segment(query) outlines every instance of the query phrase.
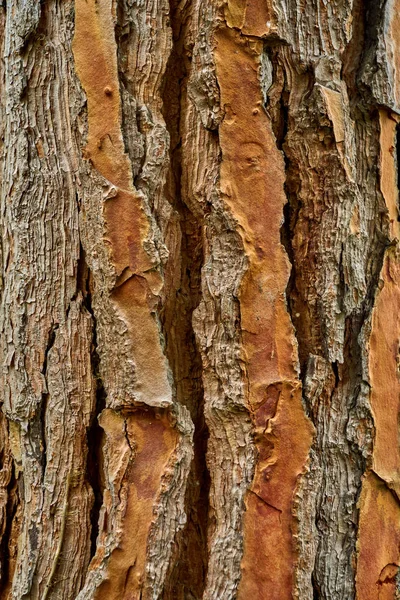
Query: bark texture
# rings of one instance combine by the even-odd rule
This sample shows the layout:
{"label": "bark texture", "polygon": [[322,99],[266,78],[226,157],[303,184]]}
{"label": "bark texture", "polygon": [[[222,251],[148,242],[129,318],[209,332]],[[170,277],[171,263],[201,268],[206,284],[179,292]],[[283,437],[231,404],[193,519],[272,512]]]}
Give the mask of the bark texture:
{"label": "bark texture", "polygon": [[399,214],[400,90],[400,0],[7,0],[0,5],[0,124],[1,186],[0,235],[0,600],[395,600],[400,598],[400,218]]}

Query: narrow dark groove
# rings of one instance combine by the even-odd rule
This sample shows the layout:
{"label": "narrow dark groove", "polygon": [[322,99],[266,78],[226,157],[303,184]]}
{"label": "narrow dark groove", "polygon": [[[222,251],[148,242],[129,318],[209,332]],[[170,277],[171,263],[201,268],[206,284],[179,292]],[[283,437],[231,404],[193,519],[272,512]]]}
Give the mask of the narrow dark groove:
{"label": "narrow dark groove", "polygon": [[43,363],[41,373],[46,376],[47,369],[48,355],[54,344],[56,335],[56,332],[58,328],[58,324],[53,326],[52,326],[49,332],[47,345],[45,350]]}
{"label": "narrow dark groove", "polygon": [[92,317],[93,327],[91,358],[92,375],[96,386],[96,404],[87,433],[87,447],[88,451],[86,467],[86,479],[89,483],[92,489],[94,497],[94,501],[91,510],[90,518],[91,526],[91,544],[90,559],[94,556],[96,551],[96,547],[99,530],[99,517],[102,504],[105,485],[103,478],[103,431],[98,422],[98,418],[106,405],[106,392],[100,374],[100,360],[97,348],[97,322],[93,311],[92,304],[91,275],[84,259],[84,252],[82,248],[81,255],[84,266],[80,271],[81,279],[78,278],[84,298],[84,305]]}
{"label": "narrow dark groove", "polygon": [[[262,93],[264,97],[265,103],[264,107],[271,120],[271,124],[275,136],[275,140],[277,147],[282,153],[287,168],[288,164],[288,159],[284,151],[283,145],[285,141],[288,131],[289,109],[288,103],[289,101],[289,92],[287,88],[287,81],[286,74],[283,70],[283,77],[282,88],[277,101],[272,105],[268,94],[277,84],[279,77],[278,70],[282,70],[279,61],[279,52],[282,46],[276,45],[272,45],[265,43],[263,52],[272,68],[271,77],[271,84],[268,90],[262,89]],[[263,89],[266,85],[262,78],[261,83]]]}
{"label": "narrow dark groove", "polygon": [[[264,50],[272,65],[272,81],[270,89],[275,99],[272,107],[268,96],[266,100],[265,109],[270,118],[275,137],[276,146],[280,150],[284,162],[285,172],[284,190],[287,201],[283,208],[283,219],[280,231],[280,239],[289,260],[290,270],[285,292],[287,309],[295,331],[295,336],[297,340],[300,366],[300,378],[303,382],[306,369],[308,356],[306,347],[301,344],[301,335],[297,331],[296,325],[298,321],[295,314],[293,299],[296,293],[297,266],[292,241],[302,204],[298,194],[298,187],[296,179],[292,176],[292,172],[296,170],[296,166],[291,163],[286,147],[290,116],[289,111],[289,105],[290,91],[284,64],[280,55],[282,47],[277,45],[271,46],[265,45]],[[304,75],[308,81],[308,88],[311,89],[314,83],[314,74],[308,70]],[[278,100],[276,97],[275,86],[280,90]],[[284,81],[279,81],[280,76]]]}
{"label": "narrow dark groove", "polygon": [[387,0],[364,0],[365,29],[366,28],[365,34],[366,48],[368,50],[374,45],[378,42],[379,28],[383,26],[384,14],[384,10]]}
{"label": "narrow dark groove", "polygon": [[[46,415],[49,397],[47,389],[42,395],[39,418],[35,418],[41,431],[41,440],[42,450],[41,454],[42,472],[42,480],[44,480],[47,466],[47,453],[46,430]],[[42,373],[45,379],[46,385],[47,387],[47,366],[49,353],[54,345],[57,330],[59,326],[58,324],[51,327],[49,334],[47,345],[45,351],[42,369]]]}
{"label": "narrow dark groove", "polygon": [[44,481],[46,472],[47,464],[47,452],[46,429],[46,416],[48,404],[49,397],[49,393],[42,394],[42,399],[40,407],[40,423],[41,433],[42,453],[41,457],[42,467],[42,481]]}
{"label": "narrow dark groove", "polygon": [[90,555],[91,559],[95,554],[96,550],[97,539],[99,531],[99,519],[100,511],[103,501],[104,487],[104,483],[102,475],[103,461],[103,431],[98,422],[98,418],[106,405],[106,393],[99,372],[99,357],[97,351],[97,345],[96,328],[94,324],[93,333],[91,364],[96,387],[96,404],[95,409],[87,435],[88,454],[87,459],[87,470],[86,475],[92,489],[94,496],[94,500],[90,515],[91,527],[91,550]]}
{"label": "narrow dark groove", "polygon": [[[5,524],[0,546],[1,568],[0,591],[0,599],[9,597],[7,588],[9,584],[10,574],[10,540],[14,518],[19,504],[18,487],[18,481],[15,476],[15,468],[14,461],[11,457],[12,470],[10,480],[7,487],[7,501],[5,509]],[[0,464],[3,465],[6,458],[4,455],[0,457]]]}
{"label": "narrow dark groove", "polygon": [[320,600],[321,598],[320,591],[317,583],[315,579],[314,572],[312,575],[312,582],[313,596],[313,600]]}
{"label": "narrow dark groove", "polygon": [[[102,475],[102,453],[103,431],[98,422],[98,418],[106,404],[106,395],[99,369],[100,360],[97,349],[97,323],[92,304],[92,279],[90,270],[87,264],[85,252],[81,242],[77,267],[76,290],[71,302],[76,300],[81,294],[83,305],[92,317],[92,332],[91,363],[92,375],[96,389],[95,391],[96,401],[95,408],[91,416],[90,424],[87,433],[86,479],[91,487],[94,497],[90,515],[91,530],[90,535],[90,558],[94,557],[99,529],[99,515],[103,501],[104,485]],[[78,212],[80,209],[80,203],[77,195]]]}
{"label": "narrow dark groove", "polygon": [[171,166],[167,182],[166,191],[169,200],[179,216],[179,223],[182,239],[181,246],[182,274],[179,288],[174,291],[175,281],[165,283],[172,286],[172,292],[167,294],[167,302],[162,317],[168,358],[173,372],[176,386],[177,400],[188,408],[195,427],[194,438],[194,456],[186,494],[187,524],[177,537],[163,598],[165,600],[201,599],[204,591],[208,565],[207,540],[210,478],[206,462],[207,443],[209,435],[204,416],[204,395],[202,381],[202,364],[192,325],[192,315],[201,298],[201,270],[203,265],[202,226],[185,204],[181,188],[182,167],[181,118],[191,60],[190,52],[184,45],[190,7],[189,3],[182,9],[177,0],[170,0],[170,20],[173,33],[173,46],[165,74],[163,94],[163,114],[170,137],[170,152]]}
{"label": "narrow dark groove", "polygon": [[[277,148],[281,151],[285,166],[285,176],[284,189],[287,201],[283,208],[283,220],[280,231],[281,243],[284,247],[290,264],[290,272],[285,292],[287,309],[295,331],[295,336],[298,343],[298,347],[300,363],[300,379],[303,380],[306,367],[306,361],[302,355],[302,346],[299,340],[296,329],[296,320],[294,316],[292,297],[295,291],[297,274],[295,257],[292,242],[293,235],[301,206],[296,193],[291,190],[288,178],[291,168],[290,160],[285,150],[285,143],[289,128],[289,92],[285,89],[286,85],[286,77],[284,87],[280,96],[279,103],[279,122],[278,127],[274,128]],[[273,62],[274,72],[276,68]]]}
{"label": "narrow dark groove", "polygon": [[[91,528],[90,533],[90,560],[95,555],[99,526],[99,520],[100,510],[103,502],[104,484],[102,475],[103,461],[103,431],[98,422],[98,417],[106,405],[106,394],[99,370],[100,360],[97,349],[97,323],[92,304],[92,276],[86,260],[86,254],[81,242],[80,244],[76,280],[76,290],[70,304],[81,294],[83,305],[92,317],[92,325],[91,366],[95,389],[96,404],[87,431],[87,441],[86,480],[91,487],[94,497],[90,515]],[[78,213],[80,210],[80,200],[77,194],[76,199]]]}
{"label": "narrow dark groove", "polygon": [[397,219],[400,223],[400,124],[397,124],[396,129],[396,160],[397,178],[397,182],[398,192],[397,201],[398,205],[397,208]]}
{"label": "narrow dark groove", "polygon": [[[362,383],[362,351],[360,334],[371,313],[384,257],[386,243],[379,226],[373,233],[374,243],[366,247],[371,256],[366,268],[367,290],[362,304],[347,315],[345,327],[344,366],[336,362],[331,363],[333,380],[328,407],[313,409],[308,399],[304,397],[305,407],[317,430],[314,448],[322,459],[321,465],[332,460],[332,449],[324,444],[325,426],[323,415],[329,416],[331,408],[340,405],[346,421],[335,434],[343,445],[343,451],[338,447],[333,459],[352,471],[354,483],[353,487],[354,505],[358,502],[361,489],[361,478],[367,466],[363,450],[347,433],[347,423],[353,410],[357,410],[356,406]],[[288,201],[284,208],[284,218],[281,230],[281,241],[285,248],[291,265],[291,272],[286,291],[288,310],[295,328],[298,344],[302,380],[304,385],[310,353],[327,357],[322,344],[319,349],[317,330],[313,331],[313,323],[305,319],[301,313],[305,305],[301,295],[301,286],[303,275],[296,263],[296,250],[292,245],[301,209],[298,198],[298,188],[301,184],[298,174],[299,166],[291,162],[291,158],[296,157],[293,146],[297,139],[293,137],[288,139],[289,122],[288,101],[284,95],[285,89],[283,85],[279,105],[275,104],[275,111],[267,109],[276,123],[274,128],[277,146],[283,153],[286,173],[285,191]],[[312,570],[311,579],[314,600],[323,600],[327,598],[327,580],[321,575],[325,570],[324,556],[327,547],[323,540],[327,534],[327,519],[335,517],[335,512],[331,514],[324,501],[326,492],[322,489],[315,500],[316,526],[319,536],[315,565]],[[361,45],[363,41],[363,20],[357,30],[357,38],[346,54],[343,75],[346,79],[352,109],[364,112],[366,118],[374,119],[366,98],[362,97],[357,90],[356,81],[365,50]],[[350,536],[342,549],[354,557],[358,525],[358,510],[352,515],[341,515]],[[343,246],[338,266],[340,281],[340,301],[343,312],[347,284],[344,275],[343,260],[344,250]],[[280,60],[274,53],[270,54],[274,77],[278,67],[273,62]],[[379,223],[379,201],[377,197],[376,208]],[[334,470],[331,474],[328,467],[327,477],[335,477]],[[364,130],[358,130],[357,135],[362,136]],[[330,383],[325,386],[329,392]],[[297,331],[296,324],[301,325]]]}
{"label": "narrow dark groove", "polygon": [[334,374],[335,380],[335,388],[339,387],[340,381],[339,366],[337,361],[331,363],[332,370]]}

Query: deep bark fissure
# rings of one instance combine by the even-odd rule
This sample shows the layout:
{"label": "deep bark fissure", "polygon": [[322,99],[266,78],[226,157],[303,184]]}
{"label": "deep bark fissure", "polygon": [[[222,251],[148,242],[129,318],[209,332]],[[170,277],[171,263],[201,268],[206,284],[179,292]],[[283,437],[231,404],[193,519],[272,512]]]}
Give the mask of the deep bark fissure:
{"label": "deep bark fissure", "polygon": [[315,578],[315,575],[313,571],[312,576],[312,578],[311,576],[313,595],[313,600],[321,600],[321,595],[319,586]]}
{"label": "deep bark fissure", "polygon": [[[388,0],[364,0],[363,5],[363,21],[365,29],[364,48],[364,59],[370,59],[374,57],[379,36],[379,30],[383,25],[385,4],[386,5]],[[373,66],[376,71],[380,68],[374,59]]]}
{"label": "deep bark fissure", "polygon": [[[90,269],[87,263],[85,251],[80,242],[79,258],[77,264],[76,291],[71,302],[81,295],[84,307],[92,317],[92,337],[90,361],[93,379],[95,386],[95,405],[86,434],[87,446],[86,472],[85,477],[91,487],[93,495],[93,501],[90,513],[90,560],[95,555],[99,530],[99,516],[102,505],[105,486],[103,474],[103,444],[104,434],[98,419],[106,405],[106,393],[100,371],[100,357],[98,351],[97,326],[97,320],[92,304],[93,283]],[[78,213],[81,209],[78,196],[77,201]]]}
{"label": "deep bark fissure", "polygon": [[[72,302],[81,296],[82,300],[82,305],[90,314],[92,321],[92,335],[90,361],[92,378],[95,386],[95,404],[86,433],[87,450],[85,478],[92,490],[93,500],[90,512],[90,560],[95,556],[99,529],[99,518],[102,505],[105,486],[103,474],[103,442],[104,434],[98,419],[106,405],[106,393],[100,372],[100,357],[98,351],[97,326],[97,320],[92,304],[93,284],[92,275],[86,259],[86,253],[80,240],[79,254],[76,272],[76,289],[67,310],[67,317]],[[79,214],[81,210],[81,204],[78,194],[76,194],[76,202]]]}
{"label": "deep bark fissure", "polygon": [[[348,427],[352,412],[357,410],[356,405],[362,382],[362,342],[360,335],[371,314],[383,262],[386,243],[375,231],[375,257],[370,267],[366,294],[360,308],[346,317],[345,338],[343,349],[344,360],[342,365],[338,360],[330,361],[333,377],[333,386],[330,391],[330,404],[338,406],[348,397],[347,406],[341,406],[341,410],[347,415],[342,428],[334,434],[342,437],[344,446],[335,457],[330,457],[330,451],[319,438],[321,423],[305,393],[303,397],[306,411],[316,428],[316,436],[313,448],[319,458],[322,470],[326,467],[324,460],[336,462],[353,470],[358,483],[354,492],[354,506],[356,506],[361,492],[362,476],[367,467],[367,461],[363,453],[365,451],[349,436]],[[281,242],[284,246],[291,265],[291,271],[286,290],[286,298],[288,310],[295,329],[299,352],[302,384],[305,388],[310,348],[309,340],[312,335],[312,322],[309,330],[298,331],[296,325],[299,315],[296,308],[299,292],[296,288],[296,283],[303,275],[297,264],[296,251],[293,246],[299,214],[302,206],[297,194],[302,182],[296,179],[301,168],[290,159],[293,154],[293,139],[286,140],[291,126],[289,120],[297,120],[290,113],[288,96],[292,90],[287,90],[287,76],[281,73],[281,80],[277,79],[278,57],[267,47],[267,52],[272,68],[272,80],[267,93],[275,88],[280,89],[279,100],[275,97],[274,104],[269,112],[269,100],[267,96],[266,109],[271,117],[277,145],[284,157],[286,178],[285,187],[287,202],[285,206],[281,231]],[[320,539],[316,547],[316,562],[311,571],[311,583],[314,599],[325,599],[329,597],[326,581],[321,576],[325,569],[324,560],[325,549],[321,543],[325,535],[329,514],[321,494],[315,505],[315,526]],[[338,267],[340,294],[338,299],[342,312],[346,313],[345,298],[347,284],[343,262],[344,247],[342,246]],[[351,538],[352,554],[354,560],[356,551],[355,543],[358,529],[357,508],[353,519],[345,517]],[[351,107],[355,105],[354,95],[359,99],[359,94],[355,90],[349,89]],[[363,51],[358,51],[357,59],[360,65],[363,55]],[[324,318],[321,312],[320,319],[323,325]],[[357,78],[358,66],[353,77]],[[335,477],[334,470],[331,477]]]}
{"label": "deep bark fissure", "polygon": [[103,455],[102,451],[103,441],[103,431],[99,424],[98,419],[106,405],[106,395],[102,381],[98,371],[99,361],[95,339],[95,334],[94,332],[93,349],[92,354],[93,374],[96,379],[96,406],[92,421],[87,434],[88,446],[87,471],[87,478],[91,486],[94,496],[94,500],[90,515],[91,527],[91,549],[90,556],[91,558],[95,555],[97,539],[99,531],[99,518],[101,507],[103,503],[103,496],[105,487],[102,472],[102,461]]}
{"label": "deep bark fissure", "polygon": [[46,429],[46,416],[49,398],[49,394],[45,392],[42,396],[42,399],[40,407],[40,417],[39,419],[41,427],[42,454],[42,481],[44,481],[46,472],[47,464],[47,452]]}
{"label": "deep bark fissure", "polygon": [[398,209],[398,214],[397,219],[400,223],[400,123],[398,123],[396,129],[396,146],[395,150],[396,154],[396,161],[397,177],[398,197],[397,195]]}
{"label": "deep bark fissure", "polygon": [[[281,243],[285,249],[290,265],[290,272],[285,292],[287,310],[294,328],[300,360],[300,379],[304,384],[305,365],[301,358],[303,354],[302,349],[301,339],[296,330],[296,321],[293,317],[294,311],[292,297],[295,291],[297,273],[295,256],[292,242],[295,228],[301,206],[301,202],[297,197],[296,193],[291,190],[289,179],[289,174],[293,167],[289,156],[285,149],[285,143],[289,128],[289,101],[290,91],[285,71],[279,60],[279,47],[266,46],[265,50],[271,62],[272,68],[272,79],[270,89],[276,85],[281,88],[278,99],[276,100],[271,112],[268,111],[269,102],[268,95],[265,107],[269,115],[274,132],[277,148],[281,151],[285,167],[285,175],[284,190],[287,201],[283,208],[282,223],[280,231]],[[277,76],[278,67],[282,72],[283,81],[279,82]]]}
{"label": "deep bark fissure", "polygon": [[87,269],[87,286],[84,298],[84,304],[86,308],[92,316],[93,328],[91,359],[92,373],[96,388],[95,394],[96,400],[95,409],[87,433],[87,442],[88,450],[86,470],[86,478],[92,488],[94,499],[90,515],[91,528],[90,537],[91,542],[90,559],[95,555],[96,549],[97,539],[99,531],[99,518],[102,505],[105,486],[103,474],[103,447],[104,433],[99,423],[98,419],[106,405],[106,393],[100,372],[100,358],[98,353],[97,324],[91,301],[90,278],[90,271]]}
{"label": "deep bark fissure", "polygon": [[[42,454],[42,481],[44,481],[47,464],[47,452],[46,429],[46,416],[49,398],[49,394],[48,391],[42,394],[42,398],[41,403],[38,409],[40,413],[38,419],[40,424],[41,432]],[[56,335],[59,325],[57,324],[51,327],[49,334],[47,345],[45,350],[42,371],[46,384],[47,389],[47,369],[48,357],[56,339]]]}
{"label": "deep bark fissure", "polygon": [[[162,322],[166,343],[166,352],[173,372],[178,402],[185,404],[189,410],[194,426],[194,456],[186,492],[186,505],[187,523],[178,536],[170,567],[170,584],[164,595],[165,599],[181,597],[182,590],[194,598],[201,598],[204,590],[207,572],[207,538],[210,478],[206,462],[208,431],[204,416],[204,398],[201,357],[196,342],[192,322],[192,316],[200,301],[201,272],[203,264],[202,224],[186,205],[182,193],[182,154],[181,119],[187,92],[187,82],[190,70],[191,49],[185,48],[187,23],[192,7],[191,1],[182,8],[176,0],[170,0],[170,23],[172,31],[172,48],[163,82],[163,114],[170,139],[170,169],[167,177],[166,192],[172,205],[178,216],[178,224],[181,237],[181,278],[178,288],[167,295],[166,307],[162,316]],[[183,368],[181,350],[184,346],[187,354]],[[180,591],[175,588],[179,583]]]}
{"label": "deep bark fissure", "polygon": [[4,530],[0,545],[1,567],[0,590],[0,599],[8,598],[8,594],[4,592],[9,592],[10,578],[10,545],[13,522],[19,505],[18,482],[15,471],[16,471],[14,462],[11,458],[11,474],[10,481],[7,487],[6,521],[5,523]]}
{"label": "deep bark fissure", "polygon": [[57,323],[56,325],[52,326],[49,332],[48,336],[48,340],[44,355],[43,365],[41,373],[45,376],[46,376],[47,370],[47,365],[49,352],[50,352],[54,344],[56,336],[56,332],[59,326]]}

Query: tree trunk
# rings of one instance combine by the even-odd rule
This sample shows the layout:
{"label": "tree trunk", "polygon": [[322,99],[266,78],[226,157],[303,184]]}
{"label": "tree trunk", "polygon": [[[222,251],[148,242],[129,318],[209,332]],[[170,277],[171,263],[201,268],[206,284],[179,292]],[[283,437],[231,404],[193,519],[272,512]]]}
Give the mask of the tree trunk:
{"label": "tree trunk", "polygon": [[400,0],[32,0],[5,0],[1,9],[1,169],[0,392],[0,600],[394,600],[400,597],[400,238],[398,152],[400,148]]}

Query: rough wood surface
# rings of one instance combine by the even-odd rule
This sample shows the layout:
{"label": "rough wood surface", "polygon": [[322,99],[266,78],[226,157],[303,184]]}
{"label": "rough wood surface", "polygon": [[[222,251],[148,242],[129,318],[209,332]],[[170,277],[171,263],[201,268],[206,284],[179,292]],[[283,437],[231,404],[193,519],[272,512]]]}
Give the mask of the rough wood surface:
{"label": "rough wood surface", "polygon": [[45,0],[7,0],[0,5],[0,154],[1,158],[0,263],[0,600],[394,600],[400,596],[400,365],[399,130],[400,108],[400,2],[396,0],[310,0]]}

